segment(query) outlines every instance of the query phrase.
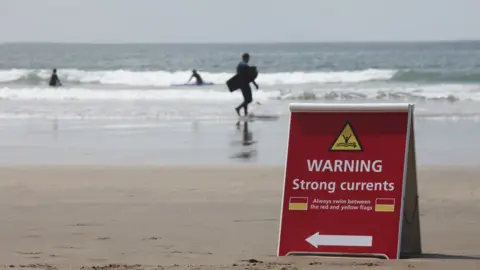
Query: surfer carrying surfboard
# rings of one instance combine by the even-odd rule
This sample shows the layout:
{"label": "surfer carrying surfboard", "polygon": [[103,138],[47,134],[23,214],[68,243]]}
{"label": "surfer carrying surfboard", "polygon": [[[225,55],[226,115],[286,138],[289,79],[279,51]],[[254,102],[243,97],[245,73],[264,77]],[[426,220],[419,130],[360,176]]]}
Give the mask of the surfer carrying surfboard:
{"label": "surfer carrying surfboard", "polygon": [[255,74],[252,74],[252,67],[250,67],[248,63],[251,56],[247,53],[242,54],[242,61],[237,66],[238,84],[243,96],[244,101],[240,105],[235,108],[235,110],[240,117],[240,110],[243,106],[244,112],[244,116],[248,116],[248,106],[252,101],[252,90],[250,86],[250,81],[254,84],[257,90],[260,89],[258,85],[255,81],[257,74],[256,67],[254,71]]}
{"label": "surfer carrying surfboard", "polygon": [[187,83],[190,82],[195,76],[196,82],[197,85],[201,85],[203,84],[203,80],[200,75],[199,75],[195,69],[193,69],[192,72],[192,74],[190,78],[187,82]]}

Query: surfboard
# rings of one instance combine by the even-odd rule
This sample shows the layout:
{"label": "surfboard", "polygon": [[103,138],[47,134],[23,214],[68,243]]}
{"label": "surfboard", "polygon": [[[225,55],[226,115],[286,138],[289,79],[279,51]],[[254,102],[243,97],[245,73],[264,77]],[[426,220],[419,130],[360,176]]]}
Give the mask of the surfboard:
{"label": "surfboard", "polygon": [[[236,74],[228,80],[227,79],[226,84],[230,92],[231,92],[235,91],[239,89],[241,85],[241,81],[238,75],[239,74]],[[256,66],[250,66],[249,68],[249,72],[251,76],[251,78],[250,82],[254,80],[258,77],[258,70]]]}
{"label": "surfboard", "polygon": [[215,84],[211,82],[205,82],[202,84],[197,85],[196,83],[192,83],[176,84],[170,84],[170,86],[210,86]]}

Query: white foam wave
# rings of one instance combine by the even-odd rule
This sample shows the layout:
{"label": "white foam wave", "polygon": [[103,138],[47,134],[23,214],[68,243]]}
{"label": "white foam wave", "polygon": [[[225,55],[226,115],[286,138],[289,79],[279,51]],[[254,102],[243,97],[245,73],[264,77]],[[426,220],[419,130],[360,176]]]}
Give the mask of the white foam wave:
{"label": "white foam wave", "polygon": [[371,86],[367,88],[357,87],[331,87],[320,89],[315,89],[300,91],[291,91],[283,94],[281,98],[289,100],[306,100],[349,101],[353,100],[366,101],[376,100],[393,101],[446,101],[450,102],[461,101],[480,101],[480,94],[478,91],[479,87],[475,85],[391,85],[387,88],[380,86]]}
{"label": "white foam wave", "polygon": [[[114,85],[143,86],[157,86],[159,87],[185,83],[191,75],[191,71],[178,71],[174,72],[162,71],[139,71],[117,70],[93,71],[88,71],[73,69],[63,69],[58,71],[59,78],[67,85],[66,82]],[[367,69],[369,70],[357,71],[323,72],[301,72],[261,73],[257,80],[260,85],[294,84],[325,83],[352,83],[376,80],[387,80],[393,77],[395,70],[389,70]],[[10,70],[0,70],[0,82],[10,82],[26,80],[33,77],[38,78],[46,82],[50,76],[51,70],[12,69]],[[223,85],[233,74],[228,72],[213,73],[207,72],[200,72],[205,81]],[[39,80],[32,80],[36,82]]]}
{"label": "white foam wave", "polygon": [[[397,86],[393,85],[388,88],[380,86],[373,86],[365,87],[351,86],[316,88],[294,88],[285,92],[277,88],[269,89],[263,89],[253,92],[254,99],[259,101],[272,99],[283,100],[304,100],[349,101],[353,100],[366,101],[376,100],[395,101],[446,101],[450,102],[463,101],[480,101],[480,94],[479,87],[474,85],[425,85]],[[90,101],[98,100],[109,101],[132,101],[136,100],[153,101],[189,101],[196,102],[237,101],[241,96],[239,92],[231,93],[225,89],[206,88],[182,89],[114,89],[62,88],[37,87],[27,88],[20,88],[2,87],[0,91],[0,99],[9,100],[39,100],[58,101],[67,100]]]}
{"label": "white foam wave", "polygon": [[[172,120],[205,119],[209,120],[234,119],[235,115],[233,109],[241,100],[241,95],[238,91],[230,94],[227,90],[201,89],[148,89],[144,90],[134,89],[109,90],[104,89],[64,88],[53,89],[49,88],[11,88],[5,87],[0,89],[0,119],[27,118],[57,119],[153,119]],[[254,91],[254,110],[265,111],[269,114],[273,113],[288,114],[288,103],[294,100],[313,102],[403,102],[407,101],[418,104],[416,116],[420,119],[427,119],[436,120],[448,119],[453,121],[457,119],[480,119],[480,112],[478,106],[480,99],[480,92],[473,85],[468,87],[464,85],[424,85],[407,87],[395,86],[390,89],[379,87],[360,88],[352,86],[320,89],[295,89],[287,93],[279,90],[264,90]]]}

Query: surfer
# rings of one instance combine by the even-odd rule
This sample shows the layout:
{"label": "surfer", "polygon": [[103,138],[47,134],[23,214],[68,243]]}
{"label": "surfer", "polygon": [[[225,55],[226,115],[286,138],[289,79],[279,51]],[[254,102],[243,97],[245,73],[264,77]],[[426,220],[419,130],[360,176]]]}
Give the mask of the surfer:
{"label": "surfer", "polygon": [[240,117],[240,110],[243,106],[244,112],[244,116],[248,116],[248,104],[253,101],[252,96],[252,91],[250,85],[250,81],[254,84],[257,90],[259,89],[258,84],[253,80],[251,80],[250,71],[250,67],[248,63],[251,56],[247,53],[242,54],[242,61],[237,66],[237,73],[240,79],[240,88],[244,101],[240,105],[235,108],[235,110]]}
{"label": "surfer", "polygon": [[192,71],[192,75],[188,81],[187,83],[190,82],[195,76],[196,82],[197,83],[195,84],[200,85],[204,83],[202,78],[201,77],[197,72],[195,69],[193,70]]}
{"label": "surfer", "polygon": [[51,77],[50,76],[49,86],[54,87],[60,86],[62,85],[58,77],[56,72],[58,71],[55,69],[53,69]]}

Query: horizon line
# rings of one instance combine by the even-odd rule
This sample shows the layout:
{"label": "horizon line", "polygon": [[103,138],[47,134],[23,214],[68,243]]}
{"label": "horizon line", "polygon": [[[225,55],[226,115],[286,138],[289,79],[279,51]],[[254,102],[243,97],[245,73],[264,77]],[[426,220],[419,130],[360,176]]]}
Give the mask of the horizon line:
{"label": "horizon line", "polygon": [[451,43],[474,42],[480,42],[480,39],[454,39],[450,40],[397,40],[383,41],[379,40],[371,41],[366,40],[364,41],[273,41],[265,42],[267,41],[253,42],[219,42],[221,41],[213,42],[95,42],[77,41],[73,42],[67,41],[68,42],[54,41],[0,41],[0,45],[9,44],[48,44],[71,45],[79,44],[86,45],[140,45],[138,44],[147,45],[256,45],[289,44],[344,44],[387,43]]}

